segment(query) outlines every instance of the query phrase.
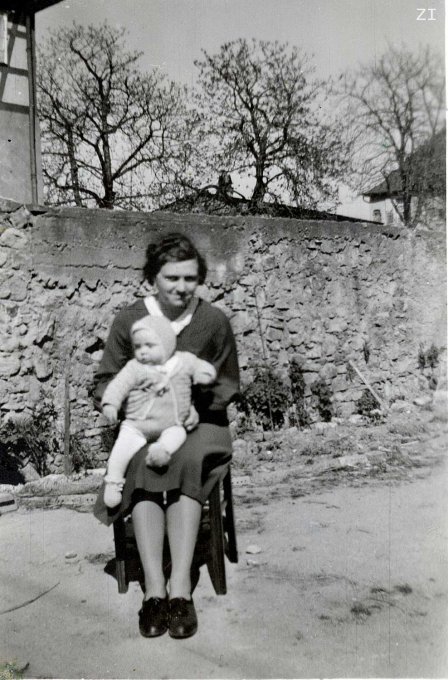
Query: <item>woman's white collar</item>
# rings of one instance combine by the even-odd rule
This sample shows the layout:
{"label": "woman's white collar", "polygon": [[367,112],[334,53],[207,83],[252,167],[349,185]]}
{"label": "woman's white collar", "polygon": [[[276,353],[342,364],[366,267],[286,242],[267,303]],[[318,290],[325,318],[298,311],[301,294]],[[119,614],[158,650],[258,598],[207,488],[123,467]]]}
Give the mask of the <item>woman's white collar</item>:
{"label": "woman's white collar", "polygon": [[[184,328],[190,324],[193,315],[198,305],[199,301],[198,297],[192,297],[192,298],[188,305],[179,317],[174,320],[170,320],[171,325],[176,335],[178,335]],[[157,300],[154,296],[148,296],[143,300],[149,315],[159,317],[163,317],[164,315]]]}

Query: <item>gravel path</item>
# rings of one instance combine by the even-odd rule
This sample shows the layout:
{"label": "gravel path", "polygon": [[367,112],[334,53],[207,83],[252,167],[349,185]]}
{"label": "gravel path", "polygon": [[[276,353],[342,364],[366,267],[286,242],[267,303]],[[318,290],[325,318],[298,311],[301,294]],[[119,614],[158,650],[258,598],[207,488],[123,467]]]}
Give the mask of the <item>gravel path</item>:
{"label": "gravel path", "polygon": [[[198,634],[189,640],[175,641],[167,636],[150,641],[139,636],[136,616],[142,593],[135,583],[126,595],[118,595],[115,579],[104,573],[104,566],[113,553],[112,532],[98,523],[91,514],[68,508],[19,510],[0,516],[2,547],[0,558],[0,660],[24,669],[23,677],[64,678],[189,678],[448,677],[448,583],[446,578],[448,562],[448,469],[444,461],[445,425],[437,424],[421,429],[411,466],[395,461],[373,472],[371,464],[324,467],[311,471],[313,465],[282,453],[269,484],[270,461],[257,458],[265,453],[253,453],[253,461],[235,462],[234,477],[243,481],[235,487],[240,563],[227,566],[228,596],[216,597],[205,571],[194,595],[201,625]],[[247,546],[256,546],[260,552],[246,553]]]}

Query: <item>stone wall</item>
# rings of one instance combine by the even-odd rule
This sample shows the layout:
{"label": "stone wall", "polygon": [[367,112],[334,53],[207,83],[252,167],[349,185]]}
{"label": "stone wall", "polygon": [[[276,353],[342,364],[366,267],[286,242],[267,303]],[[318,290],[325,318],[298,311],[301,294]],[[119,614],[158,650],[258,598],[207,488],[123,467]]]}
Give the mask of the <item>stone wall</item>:
{"label": "stone wall", "polygon": [[[291,357],[301,360],[307,389],[321,377],[331,389],[335,414],[344,417],[352,413],[364,387],[357,377],[351,380],[346,368],[349,358],[386,400],[415,396],[428,387],[429,374],[418,367],[419,348],[446,348],[445,241],[443,234],[405,231],[373,225],[302,221],[256,217],[221,217],[159,213],[148,214],[76,209],[55,209],[33,216],[24,207],[3,203],[0,207],[0,312],[2,331],[0,354],[0,408],[3,416],[28,411],[44,394],[52,396],[63,414],[65,382],[70,386],[71,429],[89,440],[89,446],[103,460],[108,453],[101,450],[100,435],[105,423],[92,409],[90,393],[93,377],[113,315],[119,308],[149,291],[141,276],[146,244],[158,234],[175,230],[189,234],[207,257],[210,272],[201,294],[229,314],[237,339],[244,382],[250,379],[253,363],[268,362],[286,377]],[[56,470],[62,463],[61,457],[52,464]]]}

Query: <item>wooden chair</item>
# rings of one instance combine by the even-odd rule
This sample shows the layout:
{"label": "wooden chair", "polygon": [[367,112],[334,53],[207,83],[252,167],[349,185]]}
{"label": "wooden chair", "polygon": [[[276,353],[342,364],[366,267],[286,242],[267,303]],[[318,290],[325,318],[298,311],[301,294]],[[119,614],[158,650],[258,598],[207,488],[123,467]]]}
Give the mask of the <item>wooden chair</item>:
{"label": "wooden chair", "polygon": [[[230,463],[218,469],[216,481],[204,506],[191,572],[192,580],[192,591],[196,587],[199,577],[199,570],[202,565],[206,564],[216,595],[222,595],[227,593],[225,565],[225,556],[233,563],[237,563],[238,558],[234,518]],[[119,593],[127,593],[129,581],[139,581],[144,588],[144,578],[133,530],[131,517],[126,519],[120,518],[113,523],[115,546],[115,576],[117,580]],[[171,565],[168,542],[165,537],[163,562],[165,575],[168,580],[171,569]]]}

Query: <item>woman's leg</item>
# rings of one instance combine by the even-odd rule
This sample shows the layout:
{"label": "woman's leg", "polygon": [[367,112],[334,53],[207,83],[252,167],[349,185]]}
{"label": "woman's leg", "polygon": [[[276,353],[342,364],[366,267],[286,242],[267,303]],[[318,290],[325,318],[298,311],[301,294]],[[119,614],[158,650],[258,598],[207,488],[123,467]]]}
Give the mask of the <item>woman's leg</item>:
{"label": "woman's leg", "polygon": [[169,505],[166,511],[167,517],[167,529],[171,555],[172,567],[170,582],[170,598],[180,598],[191,599],[191,582],[190,571],[201,517],[202,507],[199,502],[185,495],[180,495],[178,500]]}
{"label": "woman's leg", "polygon": [[158,503],[146,500],[137,503],[132,511],[132,518],[135,536],[145,578],[145,600],[151,597],[166,598],[166,586],[163,571],[163,547],[165,531],[165,511]]}

